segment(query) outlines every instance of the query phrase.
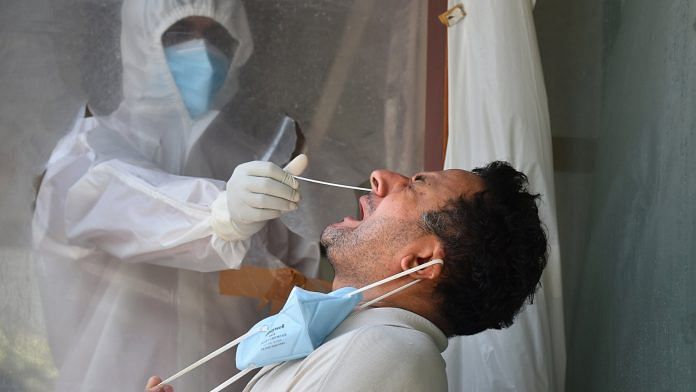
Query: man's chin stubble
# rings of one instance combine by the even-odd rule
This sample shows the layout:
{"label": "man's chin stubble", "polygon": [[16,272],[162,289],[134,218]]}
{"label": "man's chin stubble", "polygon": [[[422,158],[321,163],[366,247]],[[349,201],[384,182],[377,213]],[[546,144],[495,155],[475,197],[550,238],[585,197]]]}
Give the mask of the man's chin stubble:
{"label": "man's chin stubble", "polygon": [[340,269],[341,262],[339,261],[350,259],[350,253],[352,249],[354,250],[357,246],[356,240],[353,233],[354,229],[345,227],[328,226],[322,233],[320,239],[321,245],[325,248],[327,257],[338,274],[337,268]]}
{"label": "man's chin stubble", "polygon": [[347,237],[351,229],[347,228],[341,228],[333,226],[327,226],[322,233],[320,237],[320,241],[321,245],[325,247],[327,251],[334,247],[339,246],[345,241],[345,237]]}

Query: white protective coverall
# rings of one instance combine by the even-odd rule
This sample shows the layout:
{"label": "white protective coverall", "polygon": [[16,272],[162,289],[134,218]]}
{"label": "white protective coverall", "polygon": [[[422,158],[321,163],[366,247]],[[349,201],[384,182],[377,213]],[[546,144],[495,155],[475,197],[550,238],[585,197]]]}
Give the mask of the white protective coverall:
{"label": "white protective coverall", "polygon": [[[166,377],[247,331],[262,315],[255,300],[218,295],[218,270],[238,268],[243,260],[269,267],[293,266],[309,276],[316,273],[319,253],[318,245],[291,232],[278,220],[273,220],[248,240],[226,241],[216,236],[210,226],[211,204],[225,187],[225,182],[207,178],[206,156],[197,148],[197,141],[219,112],[211,111],[194,121],[190,118],[169,70],[161,42],[162,33],[176,21],[193,15],[213,18],[238,42],[224,86],[218,95],[218,103],[227,101],[236,89],[236,74],[252,52],[251,36],[242,4],[235,0],[127,0],[123,3],[121,42],[123,69],[123,100],[115,112],[105,117],[85,118],[80,113],[71,131],[59,142],[48,162],[38,195],[33,225],[37,268],[49,342],[58,373],[55,386],[58,391],[141,390],[150,374]],[[207,391],[237,372],[232,351],[174,383],[180,391]]]}

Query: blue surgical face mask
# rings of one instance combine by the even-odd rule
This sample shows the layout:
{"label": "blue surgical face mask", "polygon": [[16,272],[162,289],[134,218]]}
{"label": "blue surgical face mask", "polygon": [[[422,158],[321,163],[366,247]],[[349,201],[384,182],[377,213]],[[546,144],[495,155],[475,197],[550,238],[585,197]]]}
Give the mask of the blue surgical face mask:
{"label": "blue surgical face mask", "polygon": [[196,119],[210,110],[214,98],[224,82],[230,66],[230,60],[220,51],[203,39],[196,39],[173,45],[165,48],[165,55],[172,75],[191,118]]}
{"label": "blue surgical face mask", "polygon": [[[225,351],[239,344],[236,355],[236,365],[240,372],[213,390],[219,391],[231,384],[255,368],[281,362],[305,357],[322,344],[326,338],[355,308],[362,299],[362,292],[436,264],[443,264],[442,260],[436,259],[358,289],[346,287],[327,294],[308,291],[294,286],[285,305],[278,314],[265,318],[252,327],[246,334],[222,347],[166,380],[162,383],[168,383]],[[419,282],[419,279],[413,281],[361,305],[360,310]]]}
{"label": "blue surgical face mask", "polygon": [[252,332],[257,331],[242,341],[237,349],[236,358],[236,366],[241,370],[251,367],[259,367],[274,363],[305,357],[322,344],[324,340],[353,310],[362,298],[362,294],[352,295],[347,295],[356,290],[352,288],[343,288],[327,294],[316,292],[308,291],[298,287],[294,287],[281,311],[277,314],[264,319],[251,328]]}

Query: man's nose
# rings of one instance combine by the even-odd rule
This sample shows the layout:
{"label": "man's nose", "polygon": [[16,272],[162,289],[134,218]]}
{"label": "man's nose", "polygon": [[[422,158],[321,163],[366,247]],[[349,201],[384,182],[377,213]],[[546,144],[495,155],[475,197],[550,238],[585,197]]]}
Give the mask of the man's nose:
{"label": "man's nose", "polygon": [[371,173],[370,180],[373,193],[380,197],[386,197],[389,193],[408,185],[409,178],[388,170],[376,170]]}

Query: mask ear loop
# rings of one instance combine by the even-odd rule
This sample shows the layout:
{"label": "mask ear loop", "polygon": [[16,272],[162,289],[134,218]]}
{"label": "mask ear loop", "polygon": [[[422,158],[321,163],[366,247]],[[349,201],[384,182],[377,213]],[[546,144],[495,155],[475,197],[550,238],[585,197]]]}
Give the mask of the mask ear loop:
{"label": "mask ear loop", "polygon": [[238,373],[213,389],[209,392],[218,392],[235,382],[246,375],[248,373],[256,368],[256,367],[252,366]]}
{"label": "mask ear loop", "polygon": [[[345,297],[349,297],[358,294],[394,280],[426,268],[436,264],[444,264],[443,260],[439,259],[435,259],[423,264],[401,272],[381,280],[373,283],[351,292],[345,295]],[[412,281],[409,285],[414,283]],[[419,279],[414,282],[420,281]]]}
{"label": "mask ear loop", "polygon": [[359,306],[358,309],[363,309],[390,296],[408,288],[417,283],[421,281],[423,279],[418,279],[399,287],[382,295]]}
{"label": "mask ear loop", "polygon": [[[256,330],[251,330],[229,343],[223,346],[202,358],[163,381],[159,384],[152,388],[153,389],[160,385],[169,383],[175,380],[215,357],[221,354],[235,346],[250,336],[260,332],[264,332],[268,330],[268,326],[264,326]],[[253,367],[240,372],[234,376],[240,378],[254,368]],[[235,378],[232,382],[236,381]],[[240,375],[241,373],[245,374]]]}

